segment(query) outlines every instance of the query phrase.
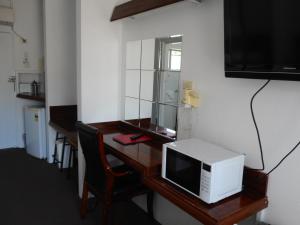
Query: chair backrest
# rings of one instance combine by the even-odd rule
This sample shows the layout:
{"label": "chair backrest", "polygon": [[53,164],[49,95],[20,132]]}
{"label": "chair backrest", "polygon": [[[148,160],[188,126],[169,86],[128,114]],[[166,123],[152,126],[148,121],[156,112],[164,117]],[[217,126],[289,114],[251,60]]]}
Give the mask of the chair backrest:
{"label": "chair backrest", "polygon": [[80,142],[86,163],[86,167],[85,178],[89,185],[93,186],[98,189],[103,189],[105,186],[106,178],[105,167],[107,166],[105,161],[106,159],[104,148],[103,140],[103,136],[98,129],[85,124],[81,122],[77,122],[76,125],[78,131],[79,137]]}

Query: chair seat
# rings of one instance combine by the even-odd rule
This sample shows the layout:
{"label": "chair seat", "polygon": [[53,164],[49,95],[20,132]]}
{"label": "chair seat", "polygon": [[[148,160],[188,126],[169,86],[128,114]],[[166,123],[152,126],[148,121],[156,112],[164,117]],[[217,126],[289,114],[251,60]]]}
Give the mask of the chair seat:
{"label": "chair seat", "polygon": [[[114,199],[120,198],[124,198],[124,195],[128,195],[128,198],[131,198],[132,194],[136,195],[137,192],[142,193],[146,192],[146,188],[142,183],[139,174],[126,165],[121,165],[112,168],[114,172],[128,172],[128,175],[120,177],[115,178],[112,193],[114,197]],[[94,184],[89,184],[90,188],[94,194],[100,197],[105,193],[105,184],[102,180],[98,180],[100,181]]]}
{"label": "chair seat", "polygon": [[125,165],[120,165],[122,166],[114,167],[113,170],[117,172],[122,172],[129,171],[129,173],[128,175],[116,178],[115,181],[113,191],[113,195],[116,197],[125,193],[129,195],[128,197],[130,198],[130,194],[132,193],[143,192],[146,190],[145,186],[142,184],[140,176],[138,173],[132,170],[127,166]]}

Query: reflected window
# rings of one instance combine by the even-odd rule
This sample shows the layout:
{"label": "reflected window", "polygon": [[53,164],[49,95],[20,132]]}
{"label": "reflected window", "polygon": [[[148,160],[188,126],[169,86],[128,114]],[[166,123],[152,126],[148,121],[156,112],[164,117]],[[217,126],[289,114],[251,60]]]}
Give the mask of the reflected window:
{"label": "reflected window", "polygon": [[174,71],[180,71],[181,67],[181,50],[177,49],[170,49],[169,54],[169,70]]}

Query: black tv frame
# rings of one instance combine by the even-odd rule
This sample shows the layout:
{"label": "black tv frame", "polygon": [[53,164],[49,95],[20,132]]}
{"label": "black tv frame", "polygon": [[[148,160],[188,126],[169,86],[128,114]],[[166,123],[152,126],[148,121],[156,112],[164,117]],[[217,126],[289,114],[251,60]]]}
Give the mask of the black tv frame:
{"label": "black tv frame", "polygon": [[[300,81],[300,68],[291,69],[287,68],[290,66],[282,66],[278,69],[270,68],[270,70],[263,69],[259,70],[253,70],[251,71],[246,68],[244,68],[240,65],[236,65],[242,68],[231,68],[226,66],[226,53],[229,53],[229,58],[230,56],[230,49],[226,50],[228,42],[231,42],[228,39],[229,36],[227,32],[230,32],[231,28],[230,24],[226,23],[226,16],[228,16],[228,9],[225,7],[229,7],[229,3],[225,3],[228,1],[232,1],[230,0],[224,0],[224,47],[225,63],[224,67],[225,71],[225,77],[230,78],[239,78],[252,79],[273,80],[277,80],[296,81]],[[300,28],[300,21],[299,23],[299,30]],[[227,43],[225,42],[228,41]]]}

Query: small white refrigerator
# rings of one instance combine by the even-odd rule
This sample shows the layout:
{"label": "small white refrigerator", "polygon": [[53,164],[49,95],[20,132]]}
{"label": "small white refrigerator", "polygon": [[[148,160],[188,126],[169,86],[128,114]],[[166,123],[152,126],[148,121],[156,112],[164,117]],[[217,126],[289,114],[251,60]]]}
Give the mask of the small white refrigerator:
{"label": "small white refrigerator", "polygon": [[31,106],[29,107],[25,107],[24,112],[25,110],[25,136],[26,150],[28,154],[34,157],[41,159],[45,159],[46,157],[46,129],[45,108],[43,107],[35,106]]}

